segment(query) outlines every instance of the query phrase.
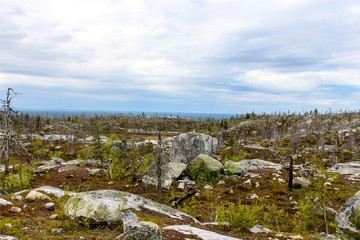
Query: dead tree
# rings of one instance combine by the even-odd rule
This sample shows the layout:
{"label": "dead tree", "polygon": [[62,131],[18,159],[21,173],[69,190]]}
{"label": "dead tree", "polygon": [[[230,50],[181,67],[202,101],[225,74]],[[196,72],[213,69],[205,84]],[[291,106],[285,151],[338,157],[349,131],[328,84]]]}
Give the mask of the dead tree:
{"label": "dead tree", "polygon": [[[9,174],[9,167],[10,157],[12,153],[17,153],[15,154],[20,155],[20,151],[24,152],[25,154],[29,156],[28,163],[30,166],[30,159],[31,157],[18,139],[15,134],[14,128],[14,124],[16,117],[17,112],[12,109],[11,105],[11,101],[17,94],[12,88],[8,88],[7,92],[7,96],[5,100],[1,100],[2,104],[0,112],[1,118],[0,128],[2,132],[2,136],[0,140],[0,157],[4,158],[5,171],[5,175]],[[21,166],[21,161],[20,164]]]}
{"label": "dead tree", "polygon": [[9,173],[9,163],[11,148],[11,144],[13,137],[13,131],[12,127],[13,123],[13,119],[12,119],[15,112],[11,107],[11,101],[15,96],[16,94],[12,88],[8,88],[7,92],[7,96],[5,100],[0,100],[2,101],[1,116],[2,119],[1,126],[3,133],[1,144],[0,156],[4,158],[5,171],[5,175]]}
{"label": "dead tree", "polygon": [[290,154],[289,156],[290,163],[289,166],[289,182],[288,189],[290,193],[293,189],[293,158]]}
{"label": "dead tree", "polygon": [[158,134],[158,141],[157,152],[156,163],[157,181],[157,190],[158,202],[161,203],[162,203],[162,143],[161,136],[161,132],[159,129]]}

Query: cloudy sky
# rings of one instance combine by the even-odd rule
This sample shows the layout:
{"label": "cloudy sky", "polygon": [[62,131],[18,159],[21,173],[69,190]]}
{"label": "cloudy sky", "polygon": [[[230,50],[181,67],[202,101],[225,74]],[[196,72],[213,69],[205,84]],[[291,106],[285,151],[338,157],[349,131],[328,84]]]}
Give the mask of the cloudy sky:
{"label": "cloudy sky", "polygon": [[7,88],[11,87],[21,94],[13,102],[15,107],[23,109],[53,109],[176,112],[240,113],[252,111],[260,112],[283,111],[300,111],[312,109],[360,109],[360,0],[148,0],[0,0],[0,95],[3,99]]}

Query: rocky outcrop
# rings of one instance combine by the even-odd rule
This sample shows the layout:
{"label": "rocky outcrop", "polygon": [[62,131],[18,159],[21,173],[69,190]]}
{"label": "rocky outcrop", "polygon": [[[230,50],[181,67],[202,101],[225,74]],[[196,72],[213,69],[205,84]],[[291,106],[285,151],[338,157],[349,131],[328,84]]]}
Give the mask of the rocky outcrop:
{"label": "rocky outcrop", "polygon": [[13,203],[11,203],[11,202],[4,199],[0,198],[0,205],[13,205]]}
{"label": "rocky outcrop", "polygon": [[[162,183],[162,187],[168,189],[170,188],[173,180],[178,178],[184,171],[187,167],[187,164],[180,162],[168,162],[162,167],[163,171]],[[158,181],[156,177],[153,177],[147,175],[143,177],[142,181],[146,184],[148,184],[156,186]],[[157,175],[154,172],[153,176]]]}
{"label": "rocky outcrop", "polygon": [[351,221],[356,215],[360,216],[360,191],[359,191],[344,204],[338,211],[335,218],[335,222],[338,228],[343,231],[351,233],[359,233],[359,231],[354,225]]}
{"label": "rocky outcrop", "polygon": [[115,223],[121,221],[123,210],[132,209],[139,211],[142,209],[146,209],[150,211],[165,215],[169,217],[182,220],[186,219],[194,222],[198,222],[193,217],[168,206],[157,203],[137,195],[125,192],[110,190],[99,190],[97,191],[83,192],[69,199],[65,206],[65,213],[71,217],[74,218],[84,217],[89,218],[96,222],[102,222]]}
{"label": "rocky outcrop", "polygon": [[225,168],[227,172],[233,174],[244,175],[248,173],[248,171],[255,170],[259,170],[268,168],[276,170],[281,170],[283,165],[275,163],[259,159],[246,159],[238,162],[228,161],[225,162]]}
{"label": "rocky outcrop", "polygon": [[194,159],[190,162],[189,167],[200,164],[205,171],[214,172],[221,172],[224,168],[223,164],[219,161],[211,157],[204,154],[200,154]]}
{"label": "rocky outcrop", "polygon": [[354,162],[338,163],[336,164],[332,167],[327,170],[330,172],[336,172],[342,175],[347,175],[350,177],[348,178],[356,179],[360,180],[360,161],[356,161],[358,162]]}
{"label": "rocky outcrop", "polygon": [[0,240],[16,240],[19,238],[11,237],[13,236],[1,235],[0,233]]}
{"label": "rocky outcrop", "polygon": [[201,238],[199,239],[214,240],[241,240],[241,239],[228,236],[219,234],[214,232],[202,229],[187,225],[176,225],[172,226],[168,226],[162,229],[165,230],[174,230],[183,234],[188,235],[196,235],[194,236]]}
{"label": "rocky outcrop", "polygon": [[50,197],[42,193],[38,192],[34,190],[33,190],[29,192],[25,198],[25,200],[29,201],[42,200],[47,200],[51,201]]}
{"label": "rocky outcrop", "polygon": [[137,240],[141,240],[145,239],[150,240],[161,240],[162,236],[160,228],[157,224],[150,222],[140,222],[137,217],[136,214],[129,210],[125,210],[124,212],[123,210],[123,225],[124,233],[117,238],[118,239]]}
{"label": "rocky outcrop", "polygon": [[218,176],[224,171],[224,167],[222,163],[215,159],[209,156],[203,154],[199,154],[196,158],[192,160],[188,166],[188,172],[191,177],[195,180],[197,179],[204,178],[201,180],[210,180]]}
{"label": "rocky outcrop", "polygon": [[196,157],[200,154],[204,154],[206,155],[213,156],[214,155],[218,145],[218,141],[217,139],[205,134],[192,132],[181,134],[174,138],[172,145],[170,149],[170,161],[182,162],[187,164]]}

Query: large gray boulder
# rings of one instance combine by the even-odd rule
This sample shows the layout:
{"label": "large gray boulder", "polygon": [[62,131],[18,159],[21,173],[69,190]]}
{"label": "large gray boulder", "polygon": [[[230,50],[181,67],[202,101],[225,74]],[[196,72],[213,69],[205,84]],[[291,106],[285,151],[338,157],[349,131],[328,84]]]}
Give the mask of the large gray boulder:
{"label": "large gray boulder", "polygon": [[200,154],[203,154],[211,156],[215,154],[218,145],[218,141],[217,139],[205,134],[192,132],[188,132],[190,133],[185,133],[181,134],[174,138],[172,145],[170,149],[170,161],[175,161],[182,162],[187,164],[196,157]]}
{"label": "large gray boulder", "polygon": [[204,154],[200,154],[190,162],[189,167],[193,166],[198,164],[202,166],[204,170],[211,172],[221,172],[224,168],[223,164],[219,161],[209,156]]}
{"label": "large gray boulder", "polygon": [[255,170],[268,169],[281,170],[283,165],[259,159],[246,159],[238,162],[228,161],[225,162],[225,168],[229,173],[233,174],[244,175],[248,173],[248,171]]}
{"label": "large gray boulder", "polygon": [[355,195],[348,200],[338,211],[335,218],[335,222],[338,228],[343,231],[349,233],[358,234],[359,230],[355,227],[351,220],[357,215],[359,216],[360,214],[360,191],[358,191]]}
{"label": "large gray boulder", "polygon": [[[163,173],[162,174],[162,187],[168,189],[171,187],[173,180],[178,178],[185,170],[187,168],[187,164],[180,162],[168,162],[162,166]],[[147,175],[143,177],[142,181],[146,184],[157,186],[158,182],[158,178],[156,176],[155,178],[156,174],[155,171],[151,176]]]}
{"label": "large gray boulder", "polygon": [[228,160],[230,161],[226,161],[224,165],[225,165],[225,168],[228,173],[233,174],[244,176],[246,174],[247,174],[250,168],[250,165],[248,161],[244,161],[236,162],[232,161]]}
{"label": "large gray boulder", "polygon": [[188,166],[188,172],[191,177],[195,180],[197,179],[200,180],[210,180],[217,177],[218,175],[224,171],[224,167],[222,163],[215,159],[209,156],[204,154],[199,154],[196,158],[192,160]]}
{"label": "large gray boulder", "polygon": [[17,240],[19,239],[11,236],[5,235],[4,235],[0,234],[0,240]]}
{"label": "large gray boulder", "polygon": [[13,203],[11,203],[11,202],[4,199],[0,198],[0,205],[13,205]]}
{"label": "large gray boulder", "polygon": [[143,239],[152,240],[161,240],[162,236],[160,228],[157,224],[150,222],[140,222],[137,217],[136,214],[129,210],[125,210],[124,212],[123,210],[123,225],[124,233],[117,238],[129,240],[145,240]]}
{"label": "large gray boulder", "polygon": [[99,222],[118,223],[122,221],[122,213],[124,210],[133,209],[139,211],[142,209],[146,209],[151,211],[155,214],[162,214],[172,218],[183,220],[186,219],[195,222],[198,221],[191,216],[168,206],[157,203],[137,195],[125,192],[110,190],[99,190],[97,191],[92,191],[80,193],[73,197],[69,198],[65,206],[65,213],[72,218],[81,218],[83,217],[91,219],[95,222]]}

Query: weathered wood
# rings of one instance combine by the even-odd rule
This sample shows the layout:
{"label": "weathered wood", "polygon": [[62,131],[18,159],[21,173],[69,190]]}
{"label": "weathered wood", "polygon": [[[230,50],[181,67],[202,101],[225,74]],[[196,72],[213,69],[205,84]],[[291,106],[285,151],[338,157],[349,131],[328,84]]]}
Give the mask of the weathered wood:
{"label": "weathered wood", "polygon": [[171,202],[171,206],[175,206],[179,204],[185,200],[189,198],[197,193],[197,190],[195,189],[190,189],[185,195],[181,196],[176,196]]}

